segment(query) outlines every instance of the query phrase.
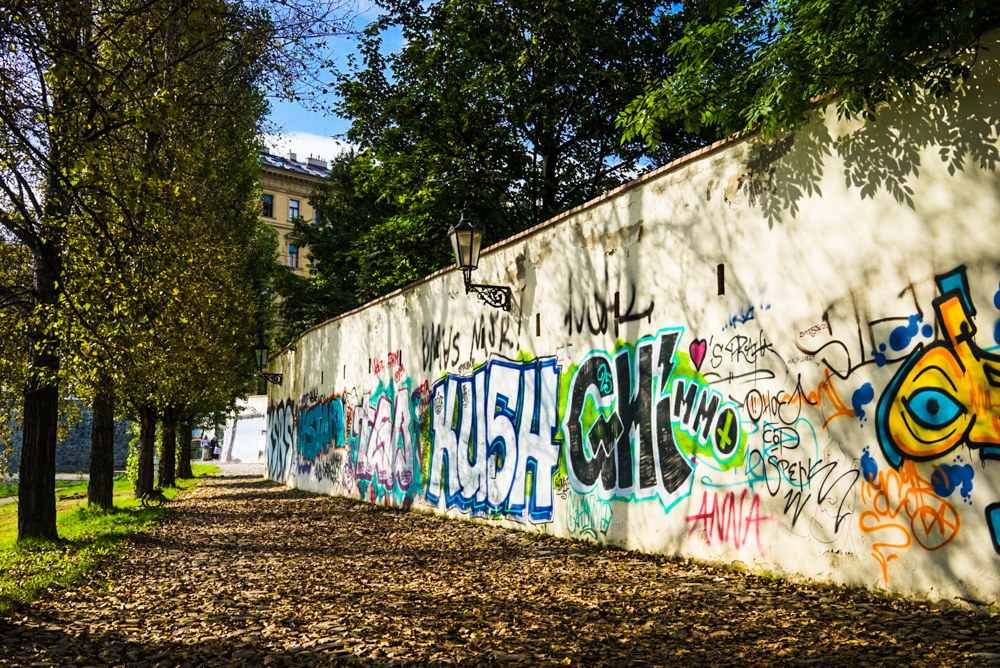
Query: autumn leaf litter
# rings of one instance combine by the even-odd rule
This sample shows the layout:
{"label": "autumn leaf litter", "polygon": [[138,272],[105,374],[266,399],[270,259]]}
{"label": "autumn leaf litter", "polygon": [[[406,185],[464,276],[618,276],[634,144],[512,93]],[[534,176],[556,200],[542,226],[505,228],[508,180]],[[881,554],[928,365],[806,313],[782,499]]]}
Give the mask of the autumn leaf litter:
{"label": "autumn leaf litter", "polygon": [[290,490],[252,476],[211,478],[171,506],[175,510],[84,588],[51,592],[47,598],[0,622],[0,666],[229,666],[384,665],[799,666],[891,666],[1000,665],[1000,623],[984,609],[946,609],[867,594],[769,579],[658,556],[604,549],[597,546]]}

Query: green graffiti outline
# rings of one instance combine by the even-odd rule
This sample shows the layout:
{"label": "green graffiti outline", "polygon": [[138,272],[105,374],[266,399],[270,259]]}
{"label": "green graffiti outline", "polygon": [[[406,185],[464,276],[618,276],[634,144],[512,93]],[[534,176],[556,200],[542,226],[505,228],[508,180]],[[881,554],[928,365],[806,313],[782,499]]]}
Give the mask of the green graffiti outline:
{"label": "green graffiti outline", "polygon": [[671,393],[676,379],[683,378],[688,382],[695,381],[699,386],[696,402],[704,391],[716,392],[723,398],[719,408],[728,403],[734,410],[739,421],[740,442],[729,458],[723,459],[717,455],[711,443],[703,444],[685,429],[672,422],[674,429],[675,441],[680,451],[689,457],[697,455],[698,461],[720,472],[725,472],[742,465],[745,461],[748,439],[748,435],[743,427],[743,423],[738,406],[724,397],[722,393],[711,389],[711,385],[702,373],[692,365],[688,353],[678,350],[675,354],[675,362],[671,375],[657,395],[661,398]]}
{"label": "green graffiti outline", "polygon": [[[612,351],[594,348],[579,356],[580,361],[595,353],[602,353],[613,360],[622,348],[628,347],[629,362],[634,363],[637,346],[647,340],[657,341],[663,332],[678,331],[678,348],[674,352],[671,374],[661,387],[657,387],[657,377],[653,378],[653,396],[661,399],[670,394],[675,379],[681,378],[699,383],[698,399],[705,390],[721,395],[720,410],[725,403],[731,407],[739,420],[739,443],[728,458],[718,456],[711,442],[711,434],[707,444],[702,444],[671,418],[675,445],[695,468],[700,464],[721,472],[732,470],[742,465],[745,461],[748,439],[738,406],[725,398],[722,394],[710,388],[710,384],[703,374],[691,364],[689,353],[679,350],[680,344],[684,339],[685,327],[662,327],[653,334],[641,337],[632,343],[617,338]],[[560,374],[559,395],[562,400],[559,406],[559,421],[558,438],[562,445],[557,473],[553,478],[553,489],[558,489],[568,478],[565,447],[566,441],[563,426],[568,406],[570,387],[579,367],[580,363],[572,363]],[[665,513],[669,513],[675,505],[690,494],[696,474],[693,470],[688,482],[688,492],[679,495],[669,503],[651,488],[648,495],[638,496],[634,490],[627,496],[615,495],[610,499],[627,502],[647,501],[654,497],[658,499]],[[587,438],[598,415],[608,416],[615,411],[617,396],[611,408],[599,409],[594,405],[590,412],[591,418],[589,424],[583,421],[588,412],[588,404],[595,401],[588,395],[581,417],[585,444],[588,449]],[[596,492],[583,494],[571,489],[572,493],[583,496],[590,496]]]}

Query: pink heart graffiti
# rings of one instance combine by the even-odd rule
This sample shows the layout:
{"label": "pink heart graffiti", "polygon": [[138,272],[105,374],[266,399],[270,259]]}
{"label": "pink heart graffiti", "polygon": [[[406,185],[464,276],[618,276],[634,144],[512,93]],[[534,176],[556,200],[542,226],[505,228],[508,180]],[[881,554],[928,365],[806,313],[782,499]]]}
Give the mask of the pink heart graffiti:
{"label": "pink heart graffiti", "polygon": [[690,344],[689,351],[690,359],[699,371],[704,360],[707,349],[707,342],[703,339],[696,339]]}

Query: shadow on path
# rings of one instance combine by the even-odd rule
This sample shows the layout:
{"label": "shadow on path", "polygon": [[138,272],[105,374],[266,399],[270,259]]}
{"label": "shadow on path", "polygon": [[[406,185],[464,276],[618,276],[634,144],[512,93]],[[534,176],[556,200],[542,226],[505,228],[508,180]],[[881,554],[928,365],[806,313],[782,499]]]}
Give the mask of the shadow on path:
{"label": "shadow on path", "polygon": [[152,531],[137,538],[126,556],[115,562],[107,580],[82,589],[58,591],[14,617],[0,621],[0,665],[157,666],[411,665],[778,666],[985,665],[1000,659],[1000,622],[968,611],[947,611],[841,590],[826,590],[726,572],[655,556],[611,550],[499,528],[309,495],[259,480],[222,478],[206,480]]}

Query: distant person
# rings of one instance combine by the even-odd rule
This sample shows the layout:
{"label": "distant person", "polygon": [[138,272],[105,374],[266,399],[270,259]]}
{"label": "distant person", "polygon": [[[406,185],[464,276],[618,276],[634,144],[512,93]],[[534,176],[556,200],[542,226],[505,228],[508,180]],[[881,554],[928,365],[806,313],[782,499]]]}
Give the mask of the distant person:
{"label": "distant person", "polygon": [[221,445],[217,439],[213,436],[209,444],[212,449],[213,459],[218,460],[221,458]]}
{"label": "distant person", "polygon": [[201,440],[201,446],[202,448],[206,448],[209,446],[210,442],[208,436],[206,432],[203,432]]}

